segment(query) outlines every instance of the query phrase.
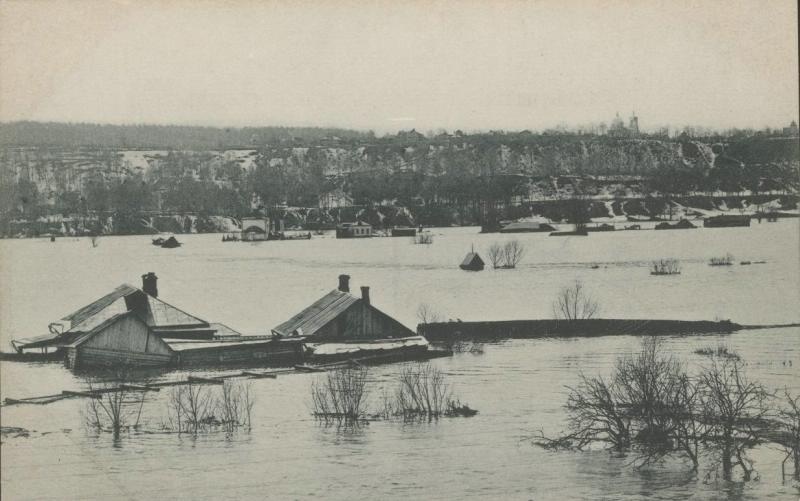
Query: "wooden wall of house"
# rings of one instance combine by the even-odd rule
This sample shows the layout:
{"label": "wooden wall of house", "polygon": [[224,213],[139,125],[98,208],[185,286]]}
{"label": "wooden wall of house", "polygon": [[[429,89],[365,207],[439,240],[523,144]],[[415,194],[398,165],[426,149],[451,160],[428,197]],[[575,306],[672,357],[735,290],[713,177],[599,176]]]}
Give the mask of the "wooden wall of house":
{"label": "wooden wall of house", "polygon": [[151,353],[120,351],[82,346],[77,348],[68,349],[67,366],[73,369],[95,367],[116,367],[125,366],[141,368],[150,367],[165,367],[172,364],[174,356],[157,353]]}
{"label": "wooden wall of house", "polygon": [[415,333],[387,315],[381,313],[367,305],[363,301],[359,301],[342,314],[314,334],[313,339],[335,340],[382,339],[391,337],[395,338],[415,336]]}
{"label": "wooden wall of house", "polygon": [[165,355],[171,355],[172,351],[166,343],[158,336],[152,333],[145,323],[133,316],[127,316],[112,324],[85,342],[81,344],[80,349],[91,348],[97,349],[138,353],[149,353]]}
{"label": "wooden wall of house", "polygon": [[293,365],[303,362],[303,346],[301,342],[268,342],[262,343],[252,343],[237,345],[192,349],[181,351],[178,355],[178,365],[183,366],[211,366],[223,364],[260,365]]}

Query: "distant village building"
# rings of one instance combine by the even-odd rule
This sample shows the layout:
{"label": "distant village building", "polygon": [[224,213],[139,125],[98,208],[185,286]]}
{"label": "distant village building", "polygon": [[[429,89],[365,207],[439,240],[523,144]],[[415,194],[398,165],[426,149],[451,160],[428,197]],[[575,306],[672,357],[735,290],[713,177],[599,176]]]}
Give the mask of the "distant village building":
{"label": "distant village building", "polygon": [[336,238],[368,238],[372,236],[372,227],[370,224],[359,221],[354,223],[342,223],[336,226]]}
{"label": "distant village building", "polygon": [[258,218],[242,218],[242,231],[241,240],[246,241],[262,241],[268,239],[270,227],[269,226],[269,219],[265,217]]}
{"label": "distant village building", "polygon": [[338,288],[330,292],[285,322],[272,329],[273,334],[283,337],[301,336],[310,341],[322,341],[326,342],[406,338],[416,336],[416,333],[374,306],[370,299],[369,287],[361,287],[361,298],[350,295],[349,275],[340,275]]}
{"label": "distant village building", "polygon": [[789,136],[799,136],[798,125],[796,121],[792,121],[790,125],[787,127],[783,128],[783,134]]}
{"label": "distant village building", "polygon": [[628,126],[626,127],[618,112],[607,131],[608,136],[624,138],[629,137],[638,137],[640,133],[639,124],[639,118],[633,112],[629,120]]}
{"label": "distant village building", "polygon": [[320,208],[326,209],[348,207],[353,206],[353,198],[349,195],[341,188],[337,188],[321,194],[320,193],[318,202]]}
{"label": "distant village building", "polygon": [[425,139],[424,134],[420,133],[413,128],[409,131],[399,131],[396,137],[403,139],[411,141],[420,141]]}

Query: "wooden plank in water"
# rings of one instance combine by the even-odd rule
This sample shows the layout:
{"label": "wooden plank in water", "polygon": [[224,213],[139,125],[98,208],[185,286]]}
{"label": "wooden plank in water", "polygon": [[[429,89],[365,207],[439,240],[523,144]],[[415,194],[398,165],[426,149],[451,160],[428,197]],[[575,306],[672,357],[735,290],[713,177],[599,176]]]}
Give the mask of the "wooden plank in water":
{"label": "wooden plank in water", "polygon": [[83,391],[77,391],[63,390],[61,395],[72,397],[84,397],[97,398],[101,398],[100,391],[93,391],[89,392]]}
{"label": "wooden plank in water", "polygon": [[259,373],[243,371],[241,374],[243,376],[247,376],[255,378],[270,378],[274,379],[277,378],[277,375],[272,373]]}
{"label": "wooden plank in water", "polygon": [[225,380],[214,378],[206,378],[193,376],[189,376],[187,379],[188,382],[192,382],[212,384],[223,384]]}
{"label": "wooden plank in water", "polygon": [[325,372],[324,369],[318,368],[320,367],[316,367],[305,365],[295,365],[294,367],[297,371],[304,372]]}
{"label": "wooden plank in water", "polygon": [[124,384],[119,386],[120,391],[121,390],[146,391],[160,391],[160,388],[151,386],[131,385]]}
{"label": "wooden plank in water", "polygon": [[51,403],[69,397],[65,395],[52,395],[50,396],[46,396],[27,398],[20,399],[6,398],[4,400],[3,405],[32,404],[35,405],[42,405]]}

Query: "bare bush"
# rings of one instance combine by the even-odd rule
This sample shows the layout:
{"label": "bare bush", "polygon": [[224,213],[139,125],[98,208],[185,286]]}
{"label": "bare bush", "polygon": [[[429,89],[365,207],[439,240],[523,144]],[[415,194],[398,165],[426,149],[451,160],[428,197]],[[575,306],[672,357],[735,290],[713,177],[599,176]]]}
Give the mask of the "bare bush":
{"label": "bare bush", "polygon": [[745,482],[753,477],[753,462],[748,456],[749,450],[768,441],[780,444],[789,456],[799,460],[797,443],[800,435],[799,400],[787,396],[788,402],[778,422],[768,420],[767,405],[770,395],[761,385],[747,379],[742,360],[731,358],[715,358],[695,376],[691,377],[681,362],[665,352],[661,342],[653,338],[643,339],[640,353],[619,358],[610,379],[581,375],[580,385],[570,388],[565,406],[568,412],[568,432],[554,438],[538,437],[535,443],[548,448],[582,449],[594,443],[604,443],[613,449],[633,452],[634,463],[639,466],[661,460],[669,455],[680,455],[690,460],[695,471],[699,468],[701,457],[718,458],[712,462],[711,472],[721,467],[723,478],[731,480],[733,469],[740,468]]}
{"label": "bare bush", "polygon": [[404,367],[398,377],[398,387],[395,395],[397,412],[406,418],[419,417],[435,418],[444,414],[451,399],[450,388],[442,371],[428,363],[419,363]]}
{"label": "bare bush", "polygon": [[225,381],[221,388],[221,393],[216,402],[216,407],[220,422],[225,431],[230,433],[240,426],[246,426],[249,430],[251,427],[251,414],[254,403],[252,391],[252,383],[239,381]]}
{"label": "bare bush", "polygon": [[569,393],[565,407],[569,416],[568,427],[569,433],[556,439],[546,439],[542,444],[550,448],[559,447],[565,447],[581,449],[595,442],[602,442],[607,444],[615,450],[626,450],[631,444],[631,420],[618,405],[618,389],[613,382],[609,382],[600,377],[591,378],[581,373],[579,385],[569,388]]}
{"label": "bare bush", "polygon": [[652,262],[651,267],[651,275],[675,275],[681,273],[681,269],[680,262],[676,259],[663,258]]}
{"label": "bare bush", "polygon": [[432,232],[420,232],[415,235],[414,240],[414,244],[423,244],[428,245],[433,243],[434,239]]}
{"label": "bare bush", "polygon": [[173,387],[167,403],[167,421],[163,424],[163,428],[185,433],[197,434],[201,432],[221,430],[230,433],[241,427],[251,428],[252,424],[251,417],[255,399],[252,389],[252,383],[239,381],[227,380],[216,390],[206,385],[190,383]]}
{"label": "bare bush", "polygon": [[503,245],[503,268],[513,269],[521,260],[525,252],[525,246],[518,240],[510,240]]}
{"label": "bare bush", "polygon": [[728,358],[739,360],[741,357],[734,351],[727,346],[723,344],[719,344],[716,346],[706,346],[698,349],[693,352],[697,354],[711,357]]}
{"label": "bare bush", "polygon": [[586,291],[581,281],[577,280],[572,285],[562,288],[553,304],[553,311],[556,318],[569,321],[587,319],[593,318],[599,311],[599,303],[592,298]]}
{"label": "bare bush", "polygon": [[502,265],[504,257],[504,251],[502,246],[498,242],[494,242],[488,247],[487,254],[489,261],[494,269],[500,268]]}
{"label": "bare bush", "polygon": [[473,342],[471,341],[457,340],[447,344],[447,347],[454,353],[468,353],[476,355],[484,354],[484,348],[482,344]]}
{"label": "bare bush", "polygon": [[136,387],[130,385],[131,373],[129,369],[122,367],[104,376],[102,380],[94,381],[90,378],[84,379],[88,390],[91,395],[86,404],[86,422],[90,427],[99,431],[111,431],[117,439],[122,430],[132,427],[138,428],[140,421],[147,391],[144,386]]}
{"label": "bare bush", "polygon": [[800,395],[794,396],[790,394],[788,390],[784,390],[784,403],[782,407],[778,409],[777,416],[777,420],[779,424],[779,433],[776,440],[781,448],[786,454],[781,464],[782,474],[785,478],[785,465],[788,460],[792,459],[794,470],[793,476],[795,480],[800,480]]}
{"label": "bare bush", "polygon": [[747,455],[748,450],[762,443],[761,426],[768,410],[766,405],[769,394],[761,385],[748,379],[745,372],[745,365],[741,360],[728,358],[716,359],[696,378],[700,393],[701,412],[704,421],[713,427],[715,439],[713,445],[719,452],[724,480],[730,480],[734,468],[738,466],[742,472],[743,481],[751,480],[753,469],[753,462]]}
{"label": "bare bush", "polygon": [[501,244],[497,242],[492,243],[488,249],[487,255],[491,264],[494,269],[513,269],[521,260],[525,252],[525,246],[518,240],[511,240]]}
{"label": "bare bush", "polygon": [[311,403],[314,416],[326,420],[335,419],[350,422],[355,422],[362,418],[365,413],[364,408],[368,392],[366,385],[368,372],[365,367],[349,368],[330,371],[323,377],[314,381],[311,387]]}
{"label": "bare bush", "polygon": [[169,399],[169,408],[171,412],[169,419],[171,427],[179,432],[187,432],[196,434],[215,421],[212,411],[214,407],[214,399],[207,386],[190,383],[172,388]]}
{"label": "bare bush", "polygon": [[441,322],[443,317],[439,312],[435,310],[433,306],[428,303],[420,303],[417,309],[417,316],[420,322],[424,324],[439,322]]}
{"label": "bare bush", "polygon": [[728,266],[733,265],[734,257],[729,253],[724,256],[716,257],[712,257],[709,262],[709,265],[714,266]]}

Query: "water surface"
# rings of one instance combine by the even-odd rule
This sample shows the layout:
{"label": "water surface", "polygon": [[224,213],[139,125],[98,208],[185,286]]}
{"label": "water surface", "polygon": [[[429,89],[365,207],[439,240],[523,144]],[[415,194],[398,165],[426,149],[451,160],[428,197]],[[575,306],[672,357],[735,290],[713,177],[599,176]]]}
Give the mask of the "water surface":
{"label": "water surface", "polygon": [[[549,452],[530,445],[526,439],[540,429],[551,435],[562,429],[565,386],[575,383],[580,372],[607,374],[616,355],[637,349],[637,337],[612,336],[603,338],[516,340],[484,345],[482,354],[463,353],[432,362],[445,371],[459,398],[481,412],[473,418],[411,424],[379,420],[354,430],[322,426],[309,416],[309,387],[316,374],[299,374],[252,382],[257,395],[253,430],[228,437],[218,432],[193,438],[171,434],[133,434],[115,442],[110,435],[94,435],[83,428],[84,401],[75,398],[44,406],[2,407],[2,424],[34,430],[29,437],[4,438],[1,449],[3,499],[156,499],[190,497],[199,499],[410,498],[439,499],[797,499],[798,490],[780,480],[780,453],[763,448],[753,453],[762,480],[745,485],[705,479],[678,461],[640,472],[628,466],[629,460],[600,451],[588,453]],[[160,296],[168,302],[208,320],[220,321],[248,334],[264,333],[336,285],[338,273],[351,274],[353,288],[369,284],[373,303],[413,328],[419,303],[428,302],[447,319],[478,320],[550,317],[553,296],[568,282],[580,278],[601,304],[603,317],[701,319],[727,318],[746,325],[800,322],[798,220],[743,228],[597,233],[585,238],[559,238],[543,235],[478,235],[475,228],[436,229],[434,245],[412,245],[409,239],[336,240],[327,236],[306,242],[220,243],[220,235],[182,235],[183,247],[171,250],[150,246],[148,237],[104,237],[96,249],[85,239],[0,241],[2,291],[0,341],[5,350],[11,338],[45,333],[47,325],[126,281],[138,287],[141,273],[158,273]],[[774,328],[723,335],[668,337],[667,348],[694,364],[706,363],[693,350],[723,341],[744,355],[750,374],[771,388],[800,389],[800,328]],[[83,381],[58,364],[3,363],[0,367],[2,397],[25,397],[82,388]],[[518,269],[465,273],[456,267],[473,244],[480,253],[494,240],[519,238],[528,249]],[[683,273],[673,277],[650,277],[647,267],[650,260],[663,257],[681,258]],[[145,405],[146,429],[155,430],[163,419],[168,392],[162,390]],[[399,364],[373,368],[370,378],[374,398],[400,369]],[[731,252],[738,264],[723,268],[708,267],[707,259]],[[767,264],[742,266],[740,260],[764,260]],[[168,373],[161,378],[183,377],[181,373]]]}

